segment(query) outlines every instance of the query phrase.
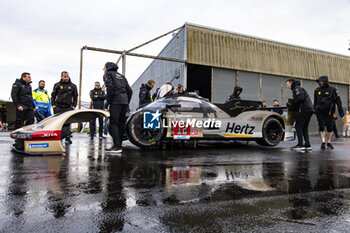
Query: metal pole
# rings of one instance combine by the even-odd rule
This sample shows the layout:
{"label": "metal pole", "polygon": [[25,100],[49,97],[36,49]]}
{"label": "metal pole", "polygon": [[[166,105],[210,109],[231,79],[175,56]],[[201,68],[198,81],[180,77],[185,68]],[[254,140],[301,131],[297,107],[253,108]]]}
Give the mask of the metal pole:
{"label": "metal pole", "polygon": [[[169,61],[182,63],[186,63],[186,60],[177,59],[171,58],[163,57],[148,55],[143,54],[133,53],[126,52],[125,56],[126,55],[140,57],[153,59]],[[85,46],[84,49],[89,50],[102,52],[118,54],[122,54],[125,52],[123,51],[114,50],[98,48]]]}
{"label": "metal pole", "polygon": [[116,64],[120,64],[119,63],[123,55],[120,55],[116,63]]}
{"label": "metal pole", "polygon": [[259,82],[260,96],[260,101],[262,101],[262,75],[260,72]]}
{"label": "metal pole", "polygon": [[[83,53],[84,47],[82,47],[80,53],[80,67],[79,84],[79,90],[78,97],[79,95],[78,102],[78,109],[81,109],[81,100],[82,84],[82,78],[83,62]],[[78,127],[78,132],[82,131],[81,130],[81,125],[79,122]]]}
{"label": "metal pole", "polygon": [[139,48],[152,42],[167,35],[180,29],[184,27],[185,26],[181,26],[181,27],[175,29],[162,35],[155,38],[142,44],[131,49],[126,51],[128,53]]}
{"label": "metal pole", "polygon": [[126,73],[126,52],[125,50],[122,56],[122,73],[125,77]]}
{"label": "metal pole", "polygon": [[281,77],[281,105],[283,105],[283,77]]}
{"label": "metal pole", "polygon": [[79,84],[79,90],[78,97],[79,95],[78,104],[78,109],[81,109],[81,99],[82,83],[82,78],[83,62],[83,52],[84,48],[85,47],[81,48],[80,55],[80,69]]}

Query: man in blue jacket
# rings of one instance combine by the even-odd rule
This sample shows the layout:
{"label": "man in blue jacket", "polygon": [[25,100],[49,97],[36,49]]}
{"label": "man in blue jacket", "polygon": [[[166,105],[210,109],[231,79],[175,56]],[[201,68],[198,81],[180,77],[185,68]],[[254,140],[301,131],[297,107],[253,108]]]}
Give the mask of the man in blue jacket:
{"label": "man in blue jacket", "polygon": [[51,116],[51,100],[47,90],[43,89],[45,88],[45,81],[40,79],[38,88],[35,89],[32,94],[35,106],[35,107],[44,118]]}

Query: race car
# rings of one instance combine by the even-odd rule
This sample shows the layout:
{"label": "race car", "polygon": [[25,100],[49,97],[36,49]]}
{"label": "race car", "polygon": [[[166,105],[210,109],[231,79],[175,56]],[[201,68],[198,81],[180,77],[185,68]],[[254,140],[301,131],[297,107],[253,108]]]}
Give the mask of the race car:
{"label": "race car", "polygon": [[105,117],[109,117],[109,112],[103,110],[89,109],[84,110],[75,110],[69,111],[62,113],[56,114],[39,122],[40,123],[22,127],[10,133],[10,137],[15,139],[15,143],[11,146],[13,150],[22,153],[34,155],[51,154],[64,154],[66,151],[64,147],[61,142],[62,139],[68,136],[72,132],[63,132],[62,128],[66,124],[85,122],[88,122],[93,119],[100,116]]}
{"label": "race car", "polygon": [[[146,148],[161,144],[165,140],[238,140],[252,140],[263,146],[276,146],[283,140],[287,141],[295,139],[295,131],[293,127],[294,120],[292,116],[288,116],[288,119],[275,112],[271,112],[269,108],[262,108],[262,101],[234,100],[221,104],[215,104],[192,93],[182,95],[167,95],[143,107],[130,115],[126,123],[126,133],[130,142],[139,147]],[[288,111],[288,115],[292,112],[293,111]]]}

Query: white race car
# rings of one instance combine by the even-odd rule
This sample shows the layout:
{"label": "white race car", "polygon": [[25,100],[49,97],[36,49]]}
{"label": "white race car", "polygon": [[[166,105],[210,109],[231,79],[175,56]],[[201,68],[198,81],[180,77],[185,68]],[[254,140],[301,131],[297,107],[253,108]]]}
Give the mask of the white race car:
{"label": "white race car", "polygon": [[171,140],[175,139],[188,140],[194,139],[199,140],[230,140],[234,139],[245,140],[255,140],[259,145],[270,146],[276,146],[282,141],[295,140],[295,131],[293,128],[293,117],[286,118],[275,112],[270,112],[271,108],[262,108],[262,101],[233,100],[224,104],[213,104],[205,99],[189,94],[186,95],[172,95],[157,100],[147,105],[130,115],[126,124],[126,133],[130,141],[137,146],[145,148],[160,144],[164,140]]}
{"label": "white race car", "polygon": [[80,110],[68,111],[63,113],[57,114],[45,119],[37,124],[35,124],[23,127],[14,131],[10,134],[11,138],[15,139],[16,143],[12,147],[15,151],[28,154],[61,154],[65,153],[65,149],[62,145],[61,140],[67,136],[66,132],[62,132],[62,129],[65,124],[78,123],[83,122],[87,122],[95,118],[100,116],[105,117],[109,117],[109,112],[102,110],[89,109],[85,110]]}

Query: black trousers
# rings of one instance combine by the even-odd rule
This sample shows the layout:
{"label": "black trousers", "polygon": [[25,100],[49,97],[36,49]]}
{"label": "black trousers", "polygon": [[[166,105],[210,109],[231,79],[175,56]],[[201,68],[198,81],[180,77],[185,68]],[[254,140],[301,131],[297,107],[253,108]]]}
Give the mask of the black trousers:
{"label": "black trousers", "polygon": [[[309,135],[308,128],[311,117],[313,113],[311,112],[301,112],[296,114],[296,122],[295,127],[297,135],[298,141],[298,145],[303,146],[303,145],[307,146],[311,146],[309,138]],[[304,143],[305,140],[305,145]]]}
{"label": "black trousers", "polygon": [[339,136],[336,124],[336,120],[333,120],[332,124],[332,128],[334,133],[334,136],[337,138],[339,138]]}
{"label": "black trousers", "polygon": [[326,128],[328,133],[333,131],[333,116],[328,113],[319,113],[317,114],[316,114],[319,126],[319,131],[323,132],[325,129]]}
{"label": "black trousers", "polygon": [[2,122],[3,123],[7,123],[7,118],[6,114],[1,116]]}
{"label": "black trousers", "polygon": [[[70,126],[70,124],[64,124],[61,131],[61,139],[63,139],[71,135]],[[54,114],[56,114],[66,112],[74,109],[72,107],[68,107],[64,108],[56,106],[57,107],[53,108]]]}
{"label": "black trousers", "polygon": [[114,147],[121,147],[123,136],[126,118],[126,113],[128,109],[128,105],[124,104],[111,104],[109,109],[110,113],[110,123],[109,128],[110,126],[110,133],[113,139]]}
{"label": "black trousers", "polygon": [[16,129],[23,127],[25,125],[30,125],[34,123],[34,113],[33,109],[28,109],[21,111],[20,112],[17,108],[16,110],[16,113],[15,128]]}
{"label": "black trousers", "polygon": [[[91,135],[95,135],[96,133],[96,118],[94,119],[89,122],[90,126],[90,133]],[[99,127],[99,136],[102,136],[103,134],[103,127],[104,129],[103,122],[103,117],[98,117]]]}

